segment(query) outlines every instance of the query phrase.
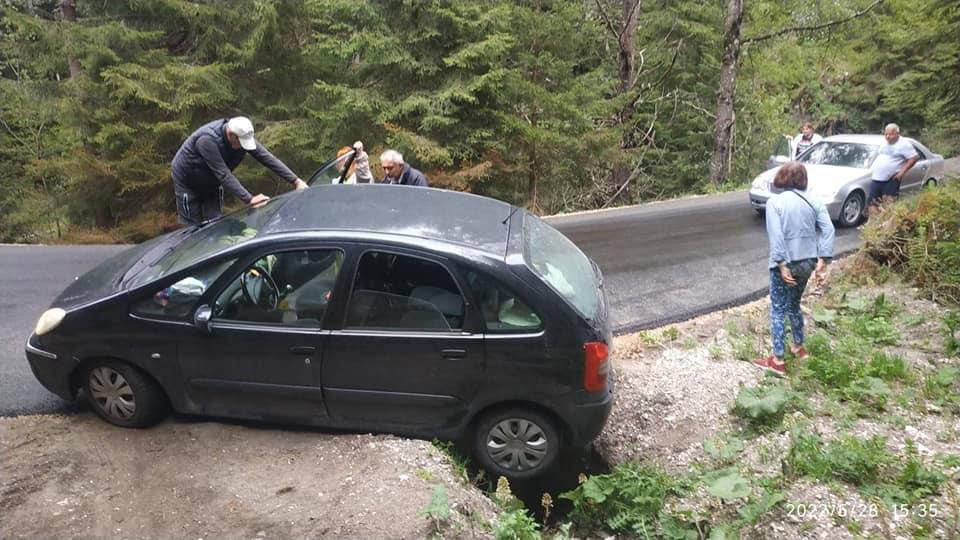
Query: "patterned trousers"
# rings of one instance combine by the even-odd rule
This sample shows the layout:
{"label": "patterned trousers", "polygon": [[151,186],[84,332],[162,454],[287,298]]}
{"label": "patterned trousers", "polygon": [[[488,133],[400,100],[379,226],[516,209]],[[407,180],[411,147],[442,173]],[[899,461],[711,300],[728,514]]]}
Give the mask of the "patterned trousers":
{"label": "patterned trousers", "polygon": [[793,341],[798,346],[804,344],[804,322],[800,307],[801,298],[810,276],[805,277],[795,276],[798,285],[790,287],[783,281],[778,268],[771,268],[770,273],[771,327],[771,331],[773,346],[773,355],[782,360],[785,356],[786,319],[790,319]]}

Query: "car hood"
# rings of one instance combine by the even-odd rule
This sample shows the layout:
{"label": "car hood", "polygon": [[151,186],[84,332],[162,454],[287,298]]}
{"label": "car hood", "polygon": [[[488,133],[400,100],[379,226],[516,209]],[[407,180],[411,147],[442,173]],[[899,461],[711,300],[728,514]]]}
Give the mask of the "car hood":
{"label": "car hood", "polygon": [[[808,177],[808,191],[818,191],[818,188],[831,187],[838,187],[853,181],[868,177],[870,173],[870,169],[814,164],[805,164]],[[756,188],[769,189],[779,167],[763,172],[754,179],[752,187]]]}
{"label": "car hood", "polygon": [[813,184],[829,184],[835,186],[839,186],[864,177],[869,176],[871,170],[858,168],[827,165],[806,165],[808,177],[808,183]]}
{"label": "car hood", "polygon": [[69,311],[112,296],[124,290],[122,280],[129,270],[164,253],[172,246],[177,245],[191,230],[187,227],[153,239],[125,250],[104,261],[94,268],[82,275],[75,277],[73,282],[52,302],[51,307],[59,307]]}

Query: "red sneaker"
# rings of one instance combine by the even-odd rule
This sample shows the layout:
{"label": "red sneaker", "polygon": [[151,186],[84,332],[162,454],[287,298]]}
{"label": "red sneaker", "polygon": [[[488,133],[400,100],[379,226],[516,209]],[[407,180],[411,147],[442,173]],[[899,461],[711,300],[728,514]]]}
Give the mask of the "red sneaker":
{"label": "red sneaker", "polygon": [[801,344],[800,346],[791,346],[791,351],[794,356],[799,360],[805,360],[809,358],[809,354]]}
{"label": "red sneaker", "polygon": [[779,360],[774,356],[771,356],[754,361],[754,364],[762,368],[766,371],[776,376],[781,377],[785,376],[785,363]]}

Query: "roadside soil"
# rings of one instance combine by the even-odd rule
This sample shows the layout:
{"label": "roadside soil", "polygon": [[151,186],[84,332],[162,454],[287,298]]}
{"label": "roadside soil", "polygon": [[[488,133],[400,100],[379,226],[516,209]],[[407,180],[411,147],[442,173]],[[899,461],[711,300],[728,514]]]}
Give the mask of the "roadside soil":
{"label": "roadside soil", "polygon": [[421,538],[431,535],[432,524],[423,513],[438,486],[445,486],[451,517],[443,529],[453,536],[468,538],[490,536],[487,524],[496,516],[492,501],[457,477],[448,458],[428,442],[385,436],[323,433],[224,423],[170,419],[146,431],[113,428],[89,412],[71,416],[37,416],[0,419],[0,538],[282,538],[303,537],[360,538]]}
{"label": "roadside soil", "polygon": [[[339,538],[424,538],[437,532],[424,511],[440,485],[445,489],[451,516],[438,532],[448,538],[492,537],[497,506],[464,478],[450,458],[428,442],[378,435],[362,435],[174,418],[148,430],[119,430],[87,412],[69,416],[0,418],[0,538],[39,537],[238,538],[334,537]],[[756,385],[765,375],[758,369],[737,357],[746,339],[759,356],[769,347],[766,299],[692,320],[615,339],[616,399],[611,419],[594,446],[610,465],[650,459],[671,473],[682,474],[711,466],[703,444],[709,438],[741,429],[729,411],[740,388]],[[911,515],[863,517],[855,526],[824,513],[800,518],[788,515],[782,504],[745,532],[748,538],[855,538],[854,530],[867,537],[908,538],[916,524]],[[882,435],[892,451],[902,451],[909,438],[926,458],[938,453],[959,454],[960,419],[945,414],[895,410],[902,422],[857,421],[851,431],[864,436]],[[930,322],[905,330],[897,353],[921,368],[953,361],[944,357],[940,306],[920,299],[910,288],[885,286],[861,291],[865,295],[884,293],[906,311]],[[789,417],[785,429],[753,440],[741,458],[742,466],[760,478],[780,472],[780,456],[789,446]],[[849,487],[800,481],[793,483],[786,494],[789,502],[817,507],[869,504]],[[736,513],[702,491],[672,504],[672,510],[707,516]],[[933,538],[960,534],[957,503],[944,495],[935,500],[943,518],[933,522]],[[827,439],[838,432],[836,418],[805,418]],[[813,287],[806,302],[816,301],[823,291]],[[953,477],[952,488],[956,494],[958,471],[943,471]],[[817,333],[816,324],[808,317],[808,332]]]}

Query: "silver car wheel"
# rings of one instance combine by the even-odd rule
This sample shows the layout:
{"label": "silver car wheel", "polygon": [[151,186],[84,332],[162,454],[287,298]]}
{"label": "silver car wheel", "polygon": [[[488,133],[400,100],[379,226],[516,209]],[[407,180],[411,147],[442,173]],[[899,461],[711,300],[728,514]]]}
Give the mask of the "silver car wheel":
{"label": "silver car wheel", "polygon": [[840,220],[841,224],[845,226],[855,226],[862,218],[864,209],[862,196],[858,193],[854,192],[845,199],[841,209]]}
{"label": "silver car wheel", "polygon": [[501,421],[492,427],[487,435],[486,450],[491,460],[506,470],[517,471],[522,471],[534,469],[541,465],[549,450],[549,441],[542,428],[535,423],[523,418],[509,418]]}
{"label": "silver car wheel", "polygon": [[127,380],[121,373],[109,367],[101,366],[89,371],[89,388],[93,399],[104,413],[108,416],[123,420],[131,418],[136,411],[136,404],[134,392]]}

